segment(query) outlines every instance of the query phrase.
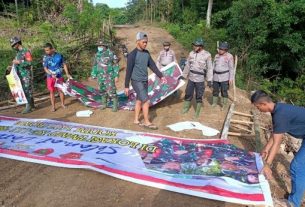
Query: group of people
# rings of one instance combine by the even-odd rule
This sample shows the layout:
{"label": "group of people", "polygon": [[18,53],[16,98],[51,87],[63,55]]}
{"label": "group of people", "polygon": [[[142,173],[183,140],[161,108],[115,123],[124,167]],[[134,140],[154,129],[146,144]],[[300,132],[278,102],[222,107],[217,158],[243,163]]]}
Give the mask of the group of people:
{"label": "group of people", "polygon": [[[228,102],[228,94],[229,84],[233,84],[234,74],[234,60],[232,55],[228,52],[229,46],[227,42],[221,42],[218,48],[218,52],[213,61],[210,53],[204,49],[204,42],[202,38],[197,38],[192,44],[194,49],[189,54],[181,78],[184,79],[188,79],[188,81],[185,92],[184,103],[182,113],[186,113],[189,111],[194,92],[196,95],[196,108],[195,117],[198,118],[200,114],[205,87],[205,80],[207,80],[208,85],[211,89],[213,86],[213,95],[212,106],[215,107],[217,105],[220,91],[222,98],[222,106],[225,107]],[[147,33],[139,32],[136,37],[137,42],[136,48],[128,55],[126,76],[125,83],[125,93],[128,95],[130,81],[133,88],[136,92],[137,96],[137,100],[134,123],[152,129],[157,129],[157,127],[150,122],[148,118],[149,104],[147,81],[148,77],[147,68],[148,67],[160,78],[164,81],[166,81],[160,71],[164,67],[173,62],[177,62],[176,56],[174,51],[170,49],[171,44],[167,41],[163,42],[163,49],[159,54],[156,65],[146,49],[148,38]],[[139,121],[140,106],[142,106],[144,118],[144,123]]]}
{"label": "group of people", "polygon": [[[203,38],[198,38],[192,44],[194,49],[189,54],[181,78],[184,79],[188,78],[188,82],[186,88],[182,113],[186,113],[190,108],[192,98],[195,90],[196,98],[196,111],[195,116],[198,117],[202,106],[202,100],[205,88],[205,81],[207,81],[207,86],[213,89],[213,93],[212,106],[216,106],[221,91],[222,102],[222,106],[226,106],[228,101],[228,91],[229,85],[234,81],[234,63],[233,56],[228,52],[229,46],[227,42],[221,42],[218,48],[218,52],[213,61],[210,53],[205,50]],[[167,81],[160,69],[172,62],[176,62],[175,52],[170,49],[170,42],[164,42],[164,48],[160,53],[156,64],[146,48],[148,41],[148,35],[140,31],[136,36],[136,48],[127,55],[127,67],[125,81],[125,93],[128,97],[130,82],[137,95],[135,110],[134,124],[150,129],[157,129],[159,128],[150,122],[149,117],[148,76],[147,66],[161,79],[161,83],[165,84]],[[268,142],[260,154],[264,160],[264,166],[262,171],[269,180],[272,174],[271,166],[278,151],[283,138],[283,134],[287,133],[297,138],[305,139],[305,108],[282,103],[275,103],[265,91],[257,91],[251,96],[251,101],[255,107],[262,112],[270,112],[272,116],[273,132]],[[98,79],[99,87],[102,94],[102,109],[106,109],[107,99],[111,98],[113,102],[113,106],[112,111],[118,111],[118,101],[116,93],[116,86],[118,82],[119,74],[118,58],[110,49],[107,43],[100,41],[97,45],[98,48],[90,77]],[[23,47],[21,40],[17,37],[10,39],[11,47],[17,51],[16,57],[12,62],[16,69],[21,81],[28,103],[22,113],[28,113],[35,107],[33,98],[31,80],[31,74],[32,56],[29,50]],[[68,78],[72,78],[68,71],[66,64],[62,55],[56,52],[52,44],[48,43],[44,47],[45,55],[43,59],[43,66],[47,76],[47,87],[50,92],[50,96],[52,107],[52,111],[56,111],[54,93],[56,89],[56,82],[63,82],[63,69]],[[299,150],[292,161],[290,168],[292,189],[288,198],[278,202],[282,206],[300,207],[302,202],[305,190],[305,142],[303,142]],[[62,108],[65,108],[64,99],[64,94],[59,90]],[[142,123],[139,116],[142,109],[144,120]]]}
{"label": "group of people", "polygon": [[[95,56],[91,74],[92,79],[97,77],[102,96],[102,109],[106,109],[107,99],[109,96],[113,102],[113,111],[118,111],[118,101],[116,93],[116,85],[118,81],[118,77],[119,69],[117,56],[108,48],[108,44],[101,41],[97,43],[98,50]],[[60,98],[62,108],[66,108],[64,93],[55,86],[64,82],[63,71],[64,71],[68,79],[72,79],[64,59],[63,55],[57,52],[51,43],[46,43],[44,46],[44,50],[45,54],[42,61],[44,70],[46,75],[46,82],[47,88],[50,93],[51,109],[52,113],[56,111],[55,102],[55,92],[58,91]],[[18,37],[14,37],[10,39],[11,47],[17,52],[16,56],[12,63],[20,79],[27,103],[24,110],[22,112],[23,114],[30,113],[35,108],[33,94],[32,60],[33,61],[31,52],[27,48],[23,47],[21,39]],[[8,74],[11,71],[7,71]]]}
{"label": "group of people", "polygon": [[[221,43],[218,49],[218,53],[215,57],[213,62],[210,53],[204,49],[204,43],[201,37],[192,43],[194,48],[189,55],[181,78],[189,80],[185,91],[184,104],[182,113],[186,113],[190,107],[194,92],[196,93],[196,111],[195,116],[199,118],[205,87],[205,79],[207,79],[207,85],[211,88],[213,85],[213,101],[212,106],[216,106],[220,90],[223,98],[223,107],[227,104],[229,84],[232,83],[234,76],[234,69],[233,57],[228,51],[229,47],[227,42]],[[137,41],[135,49],[127,55],[127,68],[125,82],[125,92],[128,97],[129,85],[130,82],[137,95],[134,123],[150,129],[157,129],[157,127],[150,122],[148,117],[149,105],[149,100],[147,88],[148,74],[147,67],[151,68],[153,72],[165,82],[166,80],[162,74],[161,69],[172,62],[177,62],[176,56],[174,51],[170,49],[171,43],[167,41],[163,42],[163,49],[160,53],[155,63],[146,48],[148,40],[147,33],[139,32],[136,37]],[[117,87],[119,76],[119,62],[118,58],[110,48],[109,43],[100,40],[98,43],[91,74],[91,78],[98,80],[99,89],[102,95],[101,104],[101,109],[105,109],[107,105],[107,100],[111,99],[113,103],[112,112],[118,111],[118,106]],[[51,108],[52,112],[56,111],[55,100],[56,84],[64,82],[63,73],[64,70],[68,79],[72,78],[62,55],[56,51],[52,44],[46,43],[44,47],[45,55],[43,58],[43,67],[47,77],[46,79],[47,87],[50,92]],[[32,91],[33,86],[31,80],[32,55],[30,51],[22,46],[21,38],[14,37],[10,40],[11,46],[18,52],[13,62],[21,81],[28,103],[22,113],[28,113],[32,111],[35,106]],[[61,106],[65,109],[64,98],[64,94],[58,89],[61,101]],[[141,109],[143,109],[144,121],[143,123],[139,121],[139,116]]]}
{"label": "group of people", "polygon": [[[19,77],[27,102],[25,108],[22,112],[23,114],[30,113],[35,107],[34,103],[33,90],[33,84],[32,62],[33,60],[31,52],[27,48],[23,47],[21,39],[18,37],[14,37],[10,39],[11,47],[17,52],[16,56],[12,63]],[[68,71],[67,66],[62,55],[56,52],[51,43],[46,43],[44,47],[45,55],[43,58],[43,67],[45,72],[47,76],[46,83],[47,81],[47,87],[50,92],[50,98],[52,107],[52,111],[55,111],[55,92],[56,88],[55,85],[57,81],[63,82],[63,75],[62,73],[64,69],[68,78],[72,78]],[[64,94],[59,90],[62,108],[66,108],[64,101]],[[7,71],[8,74],[11,71]]]}
{"label": "group of people", "polygon": [[[218,104],[219,94],[221,91],[222,107],[226,106],[228,102],[228,93],[229,85],[233,84],[234,74],[234,60],[232,55],[228,52],[229,46],[227,42],[221,42],[218,48],[218,52],[213,61],[210,53],[204,49],[204,42],[202,38],[198,38],[192,43],[193,47],[193,51],[190,52],[184,67],[183,70],[182,79],[188,79],[188,81],[185,92],[184,103],[182,113],[186,113],[189,111],[194,92],[195,90],[196,104],[196,108],[195,117],[198,118],[200,114],[205,87],[205,79],[207,82],[208,87],[213,88],[213,93],[212,106],[214,107]],[[165,41],[163,44],[164,49],[160,53],[157,59],[157,65],[159,69],[167,65],[172,62],[177,62],[174,51],[170,49],[170,42]]]}

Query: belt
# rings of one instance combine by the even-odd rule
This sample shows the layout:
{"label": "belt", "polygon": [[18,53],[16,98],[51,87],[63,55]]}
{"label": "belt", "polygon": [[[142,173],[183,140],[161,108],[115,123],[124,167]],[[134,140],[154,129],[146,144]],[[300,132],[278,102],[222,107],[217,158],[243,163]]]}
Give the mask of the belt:
{"label": "belt", "polygon": [[192,70],[190,70],[190,72],[196,74],[205,76],[207,74],[205,72],[201,72]]}
{"label": "belt", "polygon": [[214,71],[215,74],[224,74],[229,72],[229,70],[224,71],[218,72],[219,71]]}

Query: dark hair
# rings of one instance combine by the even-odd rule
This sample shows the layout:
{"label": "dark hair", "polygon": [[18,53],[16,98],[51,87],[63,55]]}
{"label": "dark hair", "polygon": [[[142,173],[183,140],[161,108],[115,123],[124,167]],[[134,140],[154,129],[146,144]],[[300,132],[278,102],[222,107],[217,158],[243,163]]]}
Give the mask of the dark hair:
{"label": "dark hair", "polygon": [[50,43],[46,43],[44,46],[44,48],[46,48],[53,49],[53,45]]}
{"label": "dark hair", "polygon": [[252,93],[251,99],[251,103],[259,103],[263,101],[270,102],[272,102],[272,99],[265,91],[261,90],[257,90],[253,95]]}

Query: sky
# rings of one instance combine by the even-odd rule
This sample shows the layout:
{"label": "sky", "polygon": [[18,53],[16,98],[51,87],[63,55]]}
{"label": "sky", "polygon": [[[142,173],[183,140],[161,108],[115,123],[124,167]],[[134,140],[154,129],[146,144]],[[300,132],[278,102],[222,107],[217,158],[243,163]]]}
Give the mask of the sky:
{"label": "sky", "polygon": [[127,0],[93,0],[94,5],[95,4],[98,3],[102,3],[106,4],[111,8],[116,8],[125,7],[127,2],[129,1]]}

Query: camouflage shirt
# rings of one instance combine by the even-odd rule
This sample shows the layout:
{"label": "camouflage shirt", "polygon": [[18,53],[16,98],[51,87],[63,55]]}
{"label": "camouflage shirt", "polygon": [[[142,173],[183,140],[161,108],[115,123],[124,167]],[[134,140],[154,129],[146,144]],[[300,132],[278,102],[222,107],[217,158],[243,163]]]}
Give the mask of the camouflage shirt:
{"label": "camouflage shirt", "polygon": [[20,64],[16,65],[16,67],[17,71],[26,70],[30,70],[32,65],[32,57],[31,53],[28,49],[24,48],[22,48],[22,49],[18,51],[15,59],[20,61]]}
{"label": "camouflage shirt", "polygon": [[118,77],[119,73],[119,69],[118,60],[117,56],[110,50],[108,49],[102,52],[98,51],[95,56],[94,60],[93,69],[92,67],[91,77],[95,78],[99,76],[107,74],[114,78]]}

